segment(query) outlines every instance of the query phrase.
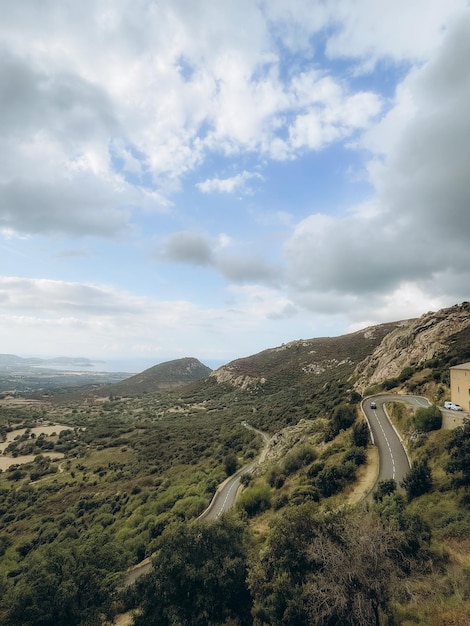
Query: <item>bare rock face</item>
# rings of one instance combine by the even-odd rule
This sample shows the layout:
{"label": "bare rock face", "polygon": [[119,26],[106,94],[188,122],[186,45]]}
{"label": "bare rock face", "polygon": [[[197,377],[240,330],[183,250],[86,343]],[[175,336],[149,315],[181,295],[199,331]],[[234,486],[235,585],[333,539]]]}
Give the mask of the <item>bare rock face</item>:
{"label": "bare rock face", "polygon": [[216,378],[218,384],[226,383],[231,385],[231,386],[240,388],[243,390],[256,388],[265,383],[266,379],[262,377],[256,377],[240,372],[237,368],[232,366],[229,364],[218,369],[212,372],[210,376]]}
{"label": "bare rock face", "polygon": [[400,375],[401,371],[406,367],[419,365],[441,353],[448,350],[450,337],[470,326],[470,306],[467,302],[461,305],[428,313],[419,318],[404,321],[394,330],[385,337],[377,348],[356,367],[354,374],[356,390],[361,393],[369,386]]}

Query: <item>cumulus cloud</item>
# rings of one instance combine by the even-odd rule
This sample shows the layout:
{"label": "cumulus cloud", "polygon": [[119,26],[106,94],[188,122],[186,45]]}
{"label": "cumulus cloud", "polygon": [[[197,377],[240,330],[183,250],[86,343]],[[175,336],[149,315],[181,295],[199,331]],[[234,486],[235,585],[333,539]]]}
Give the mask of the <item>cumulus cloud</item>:
{"label": "cumulus cloud", "polygon": [[135,297],[133,305],[129,304],[132,300],[129,295],[113,288],[95,285],[44,279],[29,279],[17,277],[0,277],[0,301],[4,310],[15,311],[39,311],[57,316],[79,312],[84,312],[102,315],[136,312],[142,303]]}
{"label": "cumulus cloud", "polygon": [[164,242],[161,250],[154,256],[157,260],[175,263],[183,263],[196,266],[208,266],[235,284],[250,283],[272,284],[278,282],[280,277],[280,269],[263,259],[261,255],[243,253],[233,250],[234,242],[230,240],[223,234],[213,239],[200,233],[185,231],[175,233],[168,237]]}
{"label": "cumulus cloud", "polygon": [[[281,78],[280,46],[291,37],[287,22],[276,31],[275,24],[287,17],[278,5],[228,2],[222,7],[206,1],[197,4],[119,0],[111,4],[75,5],[51,1],[40,10],[33,1],[4,7],[0,29],[0,164],[2,171],[0,200],[6,208],[3,227],[21,232],[113,235],[132,219],[132,214],[140,208],[160,209],[169,205],[168,197],[178,188],[182,177],[205,161],[213,153],[237,154],[257,151],[261,158],[291,159],[306,148],[317,149],[366,128],[380,109],[380,98],[370,92],[354,94],[333,78],[302,68]],[[331,22],[329,11],[314,20],[306,4],[299,3],[287,21],[300,32],[307,27],[310,36]],[[261,175],[244,172],[232,178],[209,178],[198,185],[202,192],[246,190],[248,182]],[[243,22],[243,29],[232,26]]]}
{"label": "cumulus cloud", "polygon": [[405,0],[398,0],[392,3],[361,0],[352,4],[336,0],[327,4],[329,20],[336,26],[336,30],[328,40],[326,48],[328,54],[332,56],[367,58],[367,66],[373,64],[380,59],[389,58],[395,61],[423,60],[431,54],[442,34],[443,25],[448,25],[458,11],[466,8],[467,4],[466,0],[450,0],[444,4],[439,0],[416,0],[411,4]]}
{"label": "cumulus cloud", "polygon": [[[388,302],[390,312],[393,295],[401,298],[414,284],[416,312],[425,303],[451,303],[466,298],[470,274],[468,266],[468,234],[470,230],[470,182],[467,171],[470,160],[470,115],[467,104],[470,97],[470,76],[465,60],[470,53],[470,18],[468,14],[449,30],[438,53],[432,60],[406,78],[398,91],[397,110],[392,109],[382,125],[365,136],[364,143],[370,148],[377,146],[383,131],[388,150],[381,149],[377,158],[372,160],[369,167],[370,179],[376,192],[366,207],[356,207],[344,216],[312,215],[298,223],[285,247],[290,286],[312,308],[320,307],[319,301],[331,303],[332,310],[339,303],[328,296],[335,293],[346,302],[348,297],[370,298],[375,295],[374,307]],[[449,288],[448,273],[459,276],[462,282]],[[390,123],[395,126],[395,138],[390,135]]]}

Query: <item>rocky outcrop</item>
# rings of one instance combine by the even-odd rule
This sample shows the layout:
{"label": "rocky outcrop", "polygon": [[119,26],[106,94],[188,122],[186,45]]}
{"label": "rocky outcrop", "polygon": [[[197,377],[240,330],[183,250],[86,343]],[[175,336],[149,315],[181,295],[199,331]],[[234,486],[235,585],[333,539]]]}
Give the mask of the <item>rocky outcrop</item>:
{"label": "rocky outcrop", "polygon": [[295,425],[287,427],[275,433],[267,444],[264,460],[264,465],[267,466],[273,465],[283,459],[287,453],[297,445],[303,443],[308,442],[316,446],[322,444],[324,436],[319,419],[313,420],[308,420],[302,419]]}
{"label": "rocky outcrop", "polygon": [[369,386],[400,375],[404,368],[418,366],[440,354],[445,353],[450,347],[450,337],[470,326],[470,303],[464,303],[436,312],[430,312],[417,319],[405,320],[394,330],[387,335],[376,349],[357,366],[353,376],[355,380],[354,388],[361,393]]}
{"label": "rocky outcrop", "polygon": [[255,377],[241,372],[236,368],[235,368],[230,365],[226,365],[212,372],[210,376],[215,378],[219,384],[228,384],[234,387],[242,388],[242,390],[253,389],[258,387],[266,382],[265,377]]}

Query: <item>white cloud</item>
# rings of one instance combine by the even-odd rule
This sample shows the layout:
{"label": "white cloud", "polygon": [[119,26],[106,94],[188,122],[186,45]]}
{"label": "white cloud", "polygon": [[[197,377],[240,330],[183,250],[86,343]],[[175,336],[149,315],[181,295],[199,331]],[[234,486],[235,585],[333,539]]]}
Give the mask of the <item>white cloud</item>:
{"label": "white cloud", "polygon": [[197,188],[204,193],[210,193],[214,192],[225,193],[232,193],[235,191],[242,191],[246,190],[248,181],[255,179],[262,180],[263,178],[260,174],[244,171],[230,178],[212,178],[196,184]]}
{"label": "white cloud", "polygon": [[[367,203],[344,215],[331,216],[320,214],[310,216],[298,223],[285,247],[291,297],[315,311],[325,308],[348,310],[348,299],[355,298],[350,307],[351,317],[369,306],[381,320],[405,313],[416,315],[426,307],[449,305],[468,298],[470,278],[468,250],[470,227],[470,182],[467,165],[470,161],[470,114],[467,104],[470,98],[470,75],[465,60],[470,54],[470,18],[468,14],[447,32],[441,47],[432,60],[408,76],[399,88],[396,104],[379,127],[365,136],[365,145],[379,154],[370,163],[370,177],[376,193]],[[370,319],[370,313],[364,313],[364,319]]]}
{"label": "white cloud", "polygon": [[250,353],[254,341],[259,341],[260,331],[266,332],[274,338],[267,340],[266,347],[280,342],[282,335],[277,323],[269,322],[278,316],[281,321],[296,312],[289,300],[266,288],[234,288],[229,290],[229,302],[219,307],[202,307],[185,300],[169,301],[139,296],[105,286],[10,277],[0,279],[0,300],[3,304],[0,319],[0,341],[4,352],[42,355],[55,354],[107,359],[125,356],[129,359],[141,356],[153,357],[156,362],[190,355],[202,359],[227,359]]}
{"label": "white cloud", "polygon": [[328,3],[329,19],[337,25],[337,30],[328,40],[327,51],[331,56],[354,57],[364,58],[369,66],[382,58],[389,58],[395,61],[425,60],[435,49],[442,37],[444,28],[453,22],[456,14],[467,7],[466,0],[449,0],[444,3],[440,0],[415,0],[411,3],[406,0],[397,0],[391,3],[384,0],[359,0],[353,3],[346,3],[338,0]]}
{"label": "white cloud", "polygon": [[[281,78],[280,46],[295,32],[313,35],[330,21],[329,9],[320,11],[322,18],[311,16],[307,3],[298,2],[287,12],[278,4],[260,6],[248,1],[223,3],[154,2],[119,0],[112,4],[75,5],[50,0],[41,9],[32,1],[4,7],[0,29],[0,94],[2,113],[0,124],[0,168],[3,173],[0,192],[7,214],[2,226],[23,232],[68,232],[72,234],[113,234],[132,218],[127,208],[168,206],[168,196],[180,187],[181,177],[200,165],[211,152],[231,155],[257,152],[261,158],[294,159],[298,150],[321,147],[367,127],[379,109],[379,98],[373,93],[352,94],[331,77],[303,67]],[[210,178],[200,184],[201,190],[232,191],[246,187],[250,175],[244,172],[233,178]],[[53,189],[56,184],[65,200],[59,208]],[[147,190],[152,185],[155,196],[143,192],[143,178]],[[100,200],[94,204],[97,189]]]}
{"label": "white cloud", "polygon": [[[133,268],[123,268],[122,275],[148,269],[137,265],[143,239],[163,242],[154,257],[179,266],[159,265],[184,281],[187,264],[218,285],[212,300],[225,297],[219,285],[232,285],[233,307],[206,308],[179,299],[172,303],[131,295],[126,289],[93,284],[93,268],[88,267],[88,280],[73,282],[82,269],[63,256],[60,264],[40,255],[34,269],[59,280],[3,279],[0,292],[6,315],[2,338],[9,345],[9,328],[25,329],[24,337],[53,336],[71,345],[115,348],[118,336],[129,350],[187,342],[188,349],[197,343],[192,334],[224,342],[232,327],[258,332],[263,325],[286,329],[290,315],[315,329],[314,320],[341,320],[342,324],[412,315],[413,308],[439,306],[468,298],[469,189],[470,83],[468,68],[470,29],[467,0],[359,1],[352,3],[329,0],[314,5],[308,0],[229,0],[221,4],[208,0],[120,0],[92,3],[26,0],[4,3],[0,28],[0,230],[21,258],[27,241],[31,257],[53,239],[53,249],[81,250],[77,237],[120,237]],[[369,158],[366,168],[372,195],[357,206],[319,206],[328,195],[315,169],[325,149],[325,164],[342,146],[356,151],[347,165],[361,176],[359,157]],[[225,196],[226,212],[210,197],[193,192],[195,187],[205,194],[244,194],[236,214],[230,214],[231,198]],[[105,264],[119,264],[102,252],[99,276],[106,276]],[[284,239],[285,266],[272,263]],[[295,184],[311,184],[312,192],[299,197]],[[343,164],[327,164],[339,183]],[[392,98],[386,97],[399,76],[403,76]],[[17,272],[8,254],[9,272]],[[251,340],[235,338],[242,347]],[[293,169],[297,158],[302,171]],[[259,193],[248,195],[255,184]]]}

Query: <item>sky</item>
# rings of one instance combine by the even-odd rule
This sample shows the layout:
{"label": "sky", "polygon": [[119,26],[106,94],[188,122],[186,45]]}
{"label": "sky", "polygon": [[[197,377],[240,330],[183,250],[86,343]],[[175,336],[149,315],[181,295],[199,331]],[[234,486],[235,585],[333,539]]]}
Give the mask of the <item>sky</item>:
{"label": "sky", "polygon": [[465,0],[115,0],[0,0],[0,352],[28,356],[75,356],[124,363],[129,371],[191,355],[211,367],[298,339],[342,335],[371,325],[411,318],[470,299],[470,5]]}

